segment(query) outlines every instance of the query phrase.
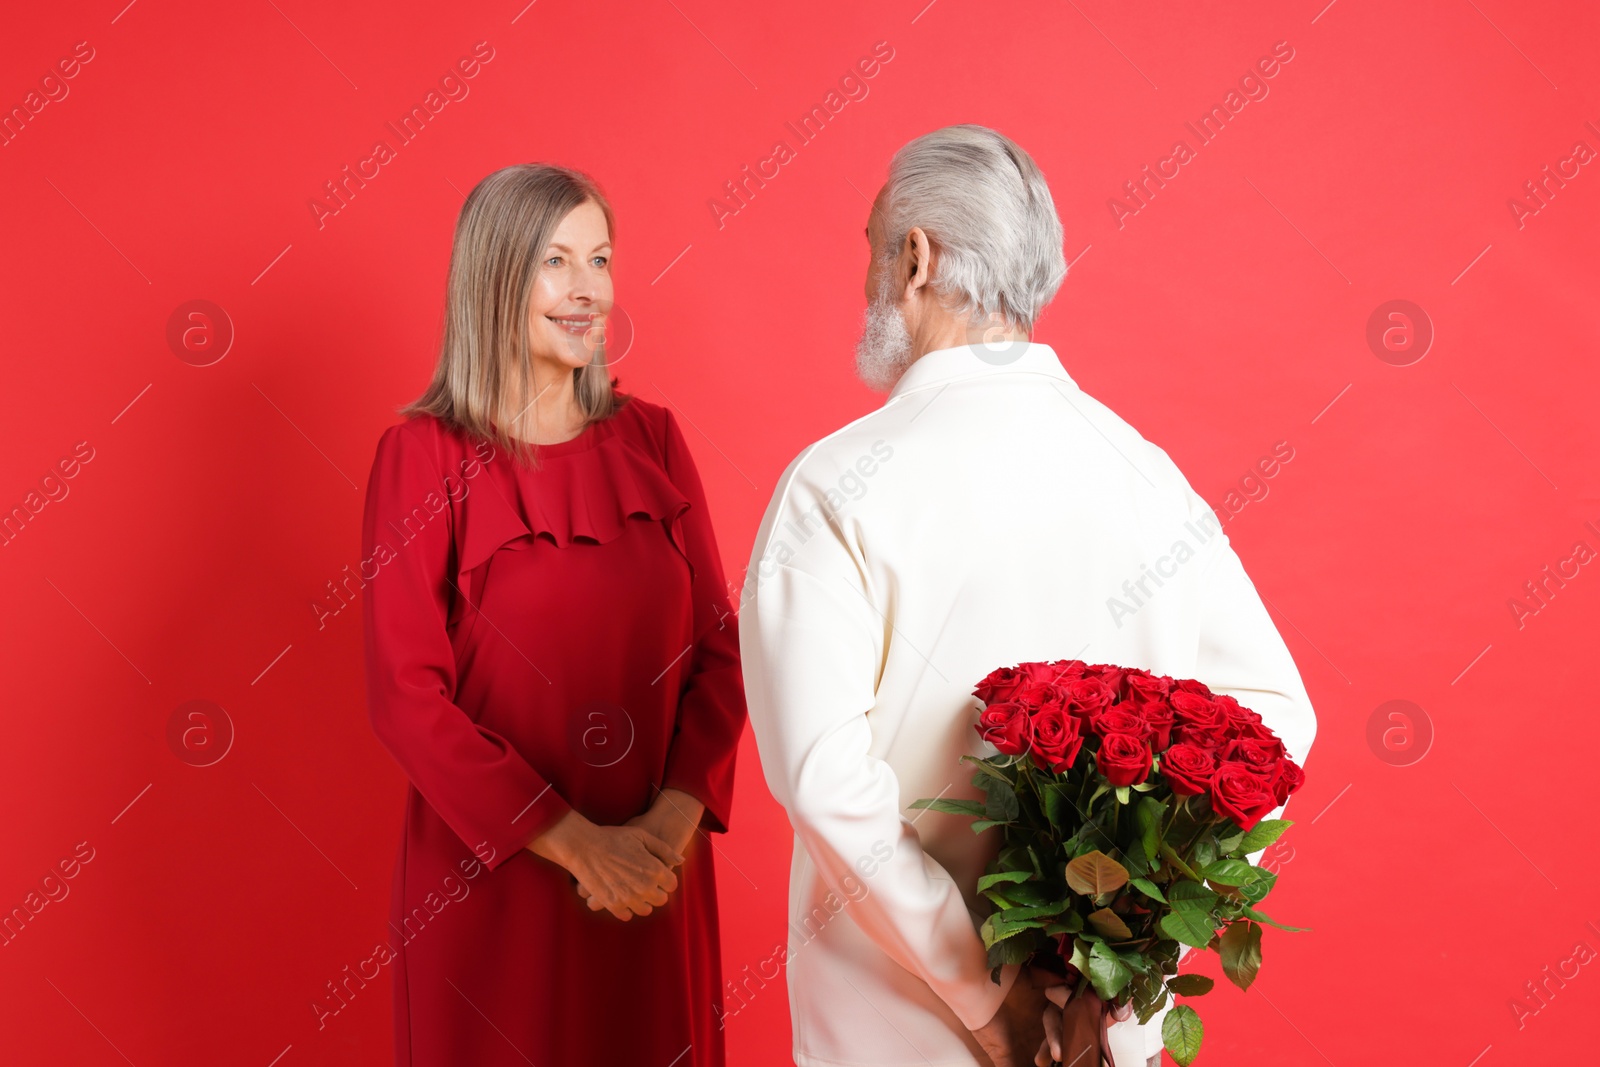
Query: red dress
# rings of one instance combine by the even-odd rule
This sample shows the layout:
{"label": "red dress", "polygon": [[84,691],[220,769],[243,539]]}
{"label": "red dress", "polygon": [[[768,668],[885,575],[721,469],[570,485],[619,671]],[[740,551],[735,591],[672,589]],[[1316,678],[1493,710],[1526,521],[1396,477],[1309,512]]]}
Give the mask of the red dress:
{"label": "red dress", "polygon": [[727,832],[737,744],[746,718],[736,627],[699,476],[671,411],[631,396],[616,413],[567,442],[543,446],[541,469],[515,468],[509,455],[424,416],[387,429],[379,441],[367,493],[363,532],[368,703],[374,731],[411,779],[393,888],[389,941],[374,957],[393,972],[396,1063],[401,1067],[603,1067],[609,1065],[723,1067],[718,918],[710,839],[697,833],[668,904],[627,922],[587,907],[567,870],[523,848],[571,808],[611,826],[646,811],[659,788],[680,788],[705,803],[702,832]]}

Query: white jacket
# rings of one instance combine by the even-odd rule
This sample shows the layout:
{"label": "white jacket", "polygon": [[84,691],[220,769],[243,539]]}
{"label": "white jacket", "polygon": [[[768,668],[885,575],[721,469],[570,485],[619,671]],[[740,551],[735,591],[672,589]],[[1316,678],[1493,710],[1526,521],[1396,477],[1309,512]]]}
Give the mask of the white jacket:
{"label": "white jacket", "polygon": [[[1297,668],[1214,514],[1165,453],[1075,384],[1048,345],[1022,342],[1008,349],[958,347],[929,352],[909,366],[882,407],[806,448],[783,473],[757,535],[740,610],[741,654],[750,718],[767,784],[795,827],[786,968],[798,1067],[966,1067],[981,1062],[969,1030],[990,1021],[1019,969],[1011,965],[994,985],[980,936],[977,880],[998,849],[999,830],[973,835],[968,818],[908,807],[920,797],[981,798],[963,754],[994,755],[973,729],[979,705],[971,690],[992,669],[1025,661],[1076,658],[1198,679],[1259,713],[1302,767],[1316,732],[1315,717]],[[1135,1018],[1112,1026],[1119,1067],[1138,1067],[1161,1047],[1162,1012],[1141,1028]]]}

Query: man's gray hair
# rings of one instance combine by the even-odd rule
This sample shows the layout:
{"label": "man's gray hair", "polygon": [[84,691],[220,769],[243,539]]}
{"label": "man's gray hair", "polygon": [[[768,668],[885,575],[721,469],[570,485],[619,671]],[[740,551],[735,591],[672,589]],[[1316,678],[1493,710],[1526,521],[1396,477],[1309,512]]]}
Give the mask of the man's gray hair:
{"label": "man's gray hair", "polygon": [[930,284],[955,313],[973,316],[975,322],[998,310],[1011,323],[1031,331],[1040,313],[1057,292],[1066,275],[1062,227],[1044,176],[1027,152],[1004,135],[978,124],[948,126],[916,138],[899,149],[891,160],[882,203],[882,227],[886,242],[880,254],[892,259],[900,251],[912,226],[923,228],[939,258]]}

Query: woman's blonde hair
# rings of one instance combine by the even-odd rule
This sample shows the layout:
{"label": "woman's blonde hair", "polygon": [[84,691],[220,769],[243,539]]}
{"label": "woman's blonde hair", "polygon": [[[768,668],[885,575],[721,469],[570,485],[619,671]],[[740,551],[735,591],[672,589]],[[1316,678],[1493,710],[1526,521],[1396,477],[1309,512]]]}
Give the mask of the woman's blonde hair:
{"label": "woman's blonde hair", "polygon": [[[501,422],[504,401],[518,400],[533,383],[529,331],[529,296],[553,232],[570,211],[591,200],[601,208],[613,240],[616,230],[611,207],[595,181],[581,172],[550,164],[530,163],[507,166],[482,179],[467,197],[457,221],[449,269],[444,327],[439,358],[430,385],[418,399],[400,409],[401,416],[430,414],[453,427],[499,446],[521,463],[535,463],[537,447],[514,436]],[[583,413],[585,426],[614,414],[621,402],[607,373],[605,345],[601,344],[587,365],[573,370],[576,399]]]}

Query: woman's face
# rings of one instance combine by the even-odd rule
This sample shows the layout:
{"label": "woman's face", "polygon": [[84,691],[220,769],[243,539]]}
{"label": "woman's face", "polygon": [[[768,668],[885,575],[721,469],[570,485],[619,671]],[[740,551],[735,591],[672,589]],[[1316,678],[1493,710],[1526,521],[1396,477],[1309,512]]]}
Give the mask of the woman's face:
{"label": "woman's face", "polygon": [[613,289],[610,271],[611,242],[604,212],[592,199],[571,210],[560,222],[544,251],[530,296],[530,347],[533,360],[553,362],[569,370],[591,363],[595,349],[602,343],[605,317],[613,305]]}

